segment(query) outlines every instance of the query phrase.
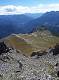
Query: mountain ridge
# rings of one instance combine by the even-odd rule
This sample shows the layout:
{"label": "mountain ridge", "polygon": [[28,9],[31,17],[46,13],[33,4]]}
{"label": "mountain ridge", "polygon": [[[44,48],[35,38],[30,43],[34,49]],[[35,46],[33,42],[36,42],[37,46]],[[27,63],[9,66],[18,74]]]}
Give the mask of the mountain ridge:
{"label": "mountain ridge", "polygon": [[27,56],[32,54],[33,51],[46,50],[50,47],[54,47],[53,46],[57,44],[55,43],[59,43],[59,37],[53,35],[50,31],[46,30],[41,30],[39,31],[38,29],[38,31],[28,34],[13,34],[5,38],[2,38],[0,41],[4,41],[7,45],[7,46],[15,48],[19,50]]}
{"label": "mountain ridge", "polygon": [[[34,29],[38,26],[43,26],[41,25],[47,26],[48,29],[53,32],[59,34],[58,31],[59,33],[59,27],[58,29],[59,23],[59,11],[50,11],[52,12],[47,12],[45,13],[40,17],[31,21],[26,24],[25,25],[26,28],[28,26],[27,30],[30,30],[32,33],[33,29]],[[29,26],[29,24],[30,24],[30,25]],[[32,29],[31,30],[31,28],[32,28]]]}
{"label": "mountain ridge", "polygon": [[17,34],[18,33],[22,33],[22,34],[26,33],[24,34],[28,33],[32,33],[34,31],[36,31],[34,30],[38,27],[41,27],[43,25],[47,27],[50,31],[56,34],[59,34],[59,11],[53,11],[45,13],[43,15],[38,18],[34,19],[25,15],[21,14],[23,15],[6,15],[2,16],[4,15],[0,16],[0,36],[1,38],[9,35],[13,33]]}

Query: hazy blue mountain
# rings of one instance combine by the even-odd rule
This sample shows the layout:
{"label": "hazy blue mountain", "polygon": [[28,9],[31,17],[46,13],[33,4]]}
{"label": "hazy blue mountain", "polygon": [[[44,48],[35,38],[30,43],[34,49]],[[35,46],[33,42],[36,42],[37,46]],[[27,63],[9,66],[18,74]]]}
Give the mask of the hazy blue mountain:
{"label": "hazy blue mountain", "polygon": [[0,15],[0,37],[3,37],[13,33],[29,33],[33,32],[36,28],[41,26],[44,25],[45,26],[54,33],[58,33],[59,35],[59,11],[53,12],[55,11],[51,11],[51,12],[44,13],[43,15],[35,19],[31,16],[29,18],[29,16],[24,14],[20,15]]}
{"label": "hazy blue mountain", "polygon": [[3,37],[13,33],[19,33],[23,32],[23,30],[22,26],[26,23],[27,23],[32,20],[34,19],[30,17],[23,14],[21,15],[0,15],[0,37]]}
{"label": "hazy blue mountain", "polygon": [[52,11],[50,12],[44,13],[42,16],[36,19],[31,21],[24,25],[26,26],[23,26],[27,28],[26,29],[25,31],[29,31],[28,30],[32,32],[35,28],[42,25],[46,25],[50,30],[54,30],[52,31],[57,33],[58,31],[59,33],[59,11],[54,12],[56,11]]}
{"label": "hazy blue mountain", "polygon": [[43,15],[43,13],[26,13],[24,14],[35,19]]}

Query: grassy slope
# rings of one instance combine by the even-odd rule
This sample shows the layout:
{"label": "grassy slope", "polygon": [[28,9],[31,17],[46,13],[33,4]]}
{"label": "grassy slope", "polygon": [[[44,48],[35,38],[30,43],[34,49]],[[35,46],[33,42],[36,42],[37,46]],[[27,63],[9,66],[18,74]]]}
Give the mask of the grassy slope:
{"label": "grassy slope", "polygon": [[57,43],[59,43],[59,37],[54,36],[53,37],[49,31],[45,31],[41,32],[40,30],[40,32],[36,32],[31,34],[22,34],[10,36],[8,37],[6,42],[11,43],[9,44],[17,49],[19,49],[24,53],[30,55],[33,51],[38,50],[44,50],[50,47],[52,47]]}
{"label": "grassy slope", "polygon": [[39,50],[42,49],[40,50],[46,49],[50,47],[52,47],[57,43],[59,43],[59,37],[53,36],[52,35],[49,31],[42,31],[44,32],[39,32],[33,33],[29,35],[18,35],[25,39],[29,41],[27,42],[32,45],[32,48],[33,46],[35,50]]}
{"label": "grassy slope", "polygon": [[5,41],[8,45],[13,47],[14,48],[21,50],[24,54],[27,54],[28,52],[28,55],[32,53],[33,49],[32,51],[32,46],[23,39],[15,35],[11,36],[9,36]]}

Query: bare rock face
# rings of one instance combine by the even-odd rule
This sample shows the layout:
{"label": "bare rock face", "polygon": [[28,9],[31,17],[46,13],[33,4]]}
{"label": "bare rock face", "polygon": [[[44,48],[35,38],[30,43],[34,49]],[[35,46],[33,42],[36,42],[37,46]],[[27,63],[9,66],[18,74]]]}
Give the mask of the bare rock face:
{"label": "bare rock face", "polygon": [[59,72],[58,70],[57,75],[59,78]]}
{"label": "bare rock face", "polygon": [[9,49],[4,42],[0,42],[0,54],[9,52]]}
{"label": "bare rock face", "polygon": [[59,44],[56,44],[53,50],[53,55],[55,55],[59,54]]}

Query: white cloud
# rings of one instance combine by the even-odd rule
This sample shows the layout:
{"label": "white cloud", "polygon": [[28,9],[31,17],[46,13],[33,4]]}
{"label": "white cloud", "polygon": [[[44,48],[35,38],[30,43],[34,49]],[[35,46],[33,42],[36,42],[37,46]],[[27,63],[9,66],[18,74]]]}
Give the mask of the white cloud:
{"label": "white cloud", "polygon": [[59,3],[57,4],[40,4],[37,6],[28,7],[26,6],[16,6],[12,5],[0,6],[0,15],[4,15],[5,13],[5,15],[10,14],[17,14],[30,13],[40,13],[44,12],[42,13],[49,11],[59,11]]}

